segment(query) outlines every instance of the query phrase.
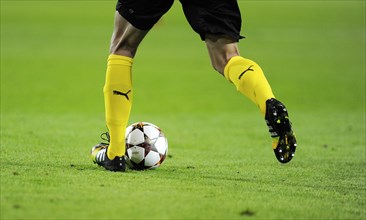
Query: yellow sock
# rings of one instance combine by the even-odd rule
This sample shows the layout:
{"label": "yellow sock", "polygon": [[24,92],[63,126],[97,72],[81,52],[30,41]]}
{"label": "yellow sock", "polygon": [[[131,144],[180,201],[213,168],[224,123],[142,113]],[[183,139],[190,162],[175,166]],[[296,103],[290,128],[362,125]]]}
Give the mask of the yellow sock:
{"label": "yellow sock", "polygon": [[225,78],[231,82],[235,85],[238,91],[245,95],[251,100],[259,107],[262,114],[265,115],[266,107],[266,100],[274,97],[270,86],[260,66],[253,61],[244,58],[239,56],[235,56],[229,60],[224,70]]}
{"label": "yellow sock", "polygon": [[133,95],[131,74],[132,58],[111,54],[108,58],[108,63],[107,67],[105,84],[103,89],[105,102],[105,112],[106,122],[110,136],[110,144],[107,153],[108,158],[112,159],[116,156],[121,156],[125,154],[125,131],[130,114]]}

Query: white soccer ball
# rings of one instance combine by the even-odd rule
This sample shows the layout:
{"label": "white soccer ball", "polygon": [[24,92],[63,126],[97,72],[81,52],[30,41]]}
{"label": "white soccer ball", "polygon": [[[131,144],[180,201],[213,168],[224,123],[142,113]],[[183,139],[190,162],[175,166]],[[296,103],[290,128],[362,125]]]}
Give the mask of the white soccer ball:
{"label": "white soccer ball", "polygon": [[168,142],[164,134],[159,127],[153,124],[146,122],[139,122],[131,125],[127,127],[125,135],[126,149],[125,157],[127,166],[131,169],[141,170],[148,169],[153,169],[159,167],[165,159],[167,155],[168,149]]}

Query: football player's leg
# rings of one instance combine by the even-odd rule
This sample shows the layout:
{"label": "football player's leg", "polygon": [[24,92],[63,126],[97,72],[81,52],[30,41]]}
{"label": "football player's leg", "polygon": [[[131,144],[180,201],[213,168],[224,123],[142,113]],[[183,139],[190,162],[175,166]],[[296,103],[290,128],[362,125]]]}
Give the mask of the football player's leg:
{"label": "football player's leg", "polygon": [[148,32],[154,25],[170,8],[175,0],[157,0],[153,1],[147,0],[118,0],[116,7],[114,30],[112,37],[104,88],[106,122],[109,132],[107,136],[108,144],[102,143],[93,148],[92,153],[93,161],[107,169],[115,170],[114,165],[109,166],[109,160],[115,161],[119,164],[124,164],[117,159],[122,159],[125,152],[125,140],[124,142],[125,131],[130,115],[133,96],[132,79],[131,72],[133,60],[139,45]]}
{"label": "football player's leg", "polygon": [[236,56],[231,58],[225,67],[224,72],[225,78],[231,82],[236,86],[237,90],[246,96],[259,107],[260,110],[264,117],[266,110],[266,101],[275,97],[270,86],[261,68],[258,64],[251,60],[244,58],[240,56]]}
{"label": "football player's leg", "polygon": [[239,54],[235,40],[228,37],[206,35],[206,42],[213,66],[217,71],[224,75],[226,79],[233,83],[240,92],[246,96],[256,104],[264,116],[272,139],[272,146],[277,159],[282,163],[287,163],[293,158],[297,145],[295,136],[291,124],[286,107],[279,101],[275,99],[270,86],[260,66],[253,61],[242,57]]}
{"label": "football player's leg", "polygon": [[259,65],[254,62],[239,55],[239,52],[236,39],[226,36],[206,35],[205,41],[207,46],[213,67],[220,73],[236,86],[237,90],[246,96],[258,106],[263,115],[265,115],[266,107],[266,101],[269,99],[274,98],[271,88]]}
{"label": "football player's leg", "polygon": [[108,62],[106,74],[105,84],[103,89],[105,102],[105,112],[106,122],[110,136],[110,142],[107,153],[108,158],[112,159],[117,156],[121,157],[125,152],[125,144],[124,139],[125,129],[127,125],[130,114],[133,97],[133,92],[131,74],[132,76],[131,70],[133,58],[140,43],[148,31],[138,29],[133,26],[116,11],[115,20],[115,27],[111,42],[110,55],[108,58]]}

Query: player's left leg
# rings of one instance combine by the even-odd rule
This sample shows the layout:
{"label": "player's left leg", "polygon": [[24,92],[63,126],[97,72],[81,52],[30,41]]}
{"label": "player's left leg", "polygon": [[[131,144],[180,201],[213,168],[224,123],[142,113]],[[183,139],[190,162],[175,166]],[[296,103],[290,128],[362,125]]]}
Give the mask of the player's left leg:
{"label": "player's left leg", "polygon": [[133,97],[132,78],[132,63],[138,47],[148,32],[153,26],[170,8],[175,0],[118,0],[116,10],[114,24],[114,31],[112,37],[106,75],[105,84],[103,89],[105,102],[105,110],[106,122],[109,132],[105,140],[109,143],[101,143],[92,148],[91,155],[93,161],[108,170],[117,171],[125,171],[125,163],[124,159],[125,149],[125,133],[131,110]]}
{"label": "player's left leg", "polygon": [[124,171],[124,165],[125,144],[124,137],[125,131],[129,118],[131,110],[133,98],[132,75],[132,65],[134,56],[140,43],[148,32],[147,30],[141,30],[136,28],[117,12],[115,14],[115,26],[111,41],[110,52],[108,60],[105,83],[103,90],[105,103],[105,111],[106,123],[109,133],[107,133],[107,143],[101,143],[93,147],[91,156],[94,162],[109,170],[116,171]]}

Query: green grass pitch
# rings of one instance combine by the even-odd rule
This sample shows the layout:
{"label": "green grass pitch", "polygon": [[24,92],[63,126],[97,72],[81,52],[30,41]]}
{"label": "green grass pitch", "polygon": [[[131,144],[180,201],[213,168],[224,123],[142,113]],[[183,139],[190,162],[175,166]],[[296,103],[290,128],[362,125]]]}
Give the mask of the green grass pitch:
{"label": "green grass pitch", "polygon": [[299,146],[295,158],[287,165],[278,164],[272,151],[266,126],[257,108],[248,100],[235,91],[234,87],[212,69],[204,43],[190,28],[184,17],[178,1],[149,34],[141,45],[134,62],[133,75],[135,94],[130,122],[147,121],[162,127],[169,140],[169,156],[160,168],[150,171],[118,173],[109,172],[92,164],[89,155],[90,148],[100,141],[99,134],[105,131],[103,96],[102,92],[110,37],[112,32],[115,1],[19,1],[1,0],[1,184],[0,219],[365,219],[366,174],[365,147],[365,1],[238,1],[242,10],[244,39],[240,43],[241,54],[258,62],[264,70],[277,97],[286,104],[296,132]]}

